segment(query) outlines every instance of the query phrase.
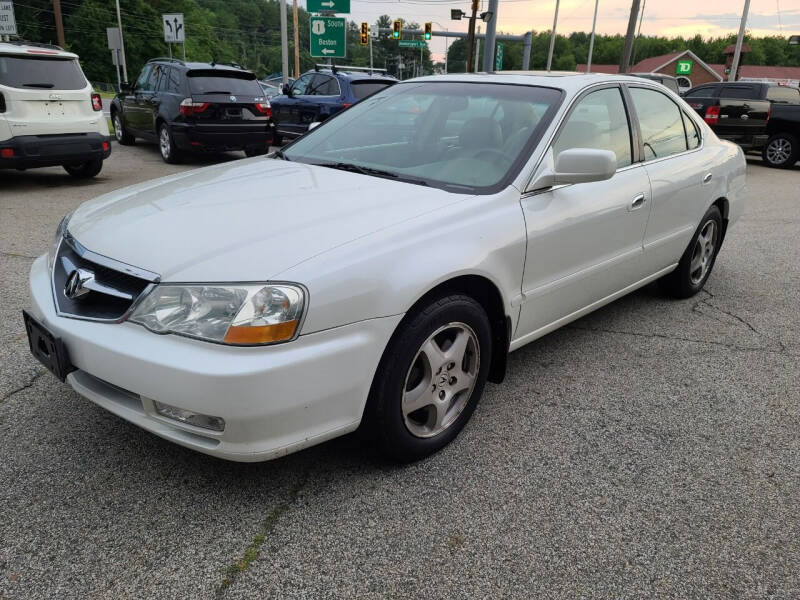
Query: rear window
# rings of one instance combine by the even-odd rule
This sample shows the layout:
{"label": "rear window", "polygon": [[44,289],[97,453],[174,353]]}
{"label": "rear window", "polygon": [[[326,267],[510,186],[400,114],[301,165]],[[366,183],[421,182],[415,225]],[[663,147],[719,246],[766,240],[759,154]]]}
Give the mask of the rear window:
{"label": "rear window", "polygon": [[200,95],[207,94],[222,94],[243,95],[262,96],[263,92],[253,73],[234,71],[204,70],[194,70],[187,73],[190,87],[192,94]]}
{"label": "rear window", "polygon": [[770,86],[767,90],[766,98],[772,101],[781,103],[800,104],[800,90],[783,86]]}
{"label": "rear window", "polygon": [[390,81],[355,81],[351,83],[351,88],[354,95],[358,100],[365,98],[394,84],[396,82]]}
{"label": "rear window", "polygon": [[77,90],[86,87],[87,81],[80,69],[76,59],[63,59],[6,55],[0,57],[0,84],[11,87],[29,89]]}

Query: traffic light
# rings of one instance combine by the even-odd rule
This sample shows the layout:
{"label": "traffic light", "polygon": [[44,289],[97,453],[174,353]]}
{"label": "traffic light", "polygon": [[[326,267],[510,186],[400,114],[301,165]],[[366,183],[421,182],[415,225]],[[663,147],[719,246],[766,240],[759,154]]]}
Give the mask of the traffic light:
{"label": "traffic light", "polygon": [[392,39],[400,39],[402,35],[402,20],[395,20],[393,23]]}
{"label": "traffic light", "polygon": [[362,21],[361,25],[360,40],[360,44],[363,46],[369,45],[369,28],[368,23]]}
{"label": "traffic light", "polygon": [[424,26],[424,39],[427,41],[431,40],[432,34],[432,24],[431,22],[427,22]]}

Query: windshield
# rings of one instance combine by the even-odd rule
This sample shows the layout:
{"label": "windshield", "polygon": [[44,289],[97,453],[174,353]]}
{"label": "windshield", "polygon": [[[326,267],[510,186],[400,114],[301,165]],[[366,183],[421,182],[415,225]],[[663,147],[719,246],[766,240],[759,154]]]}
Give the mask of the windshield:
{"label": "windshield", "polygon": [[78,90],[87,87],[87,81],[80,69],[76,59],[66,59],[19,56],[0,56],[0,84],[11,87],[33,89]]}
{"label": "windshield", "polygon": [[246,72],[211,70],[196,70],[188,72],[188,79],[191,91],[193,95],[216,94],[225,94],[259,96],[264,92],[252,73]]}
{"label": "windshield", "polygon": [[290,160],[339,168],[355,165],[369,174],[446,188],[467,188],[476,193],[493,193],[517,174],[553,116],[562,97],[561,90],[541,87],[482,83],[448,82],[412,82],[393,86],[361,102],[310,132],[285,149],[283,155]]}

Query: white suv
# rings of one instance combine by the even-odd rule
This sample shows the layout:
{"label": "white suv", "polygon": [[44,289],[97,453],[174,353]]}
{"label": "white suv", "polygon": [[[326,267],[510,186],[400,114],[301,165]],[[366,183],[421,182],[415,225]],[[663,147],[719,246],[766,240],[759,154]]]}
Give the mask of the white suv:
{"label": "white suv", "polygon": [[20,42],[0,43],[0,168],[14,168],[21,169],[61,165],[72,176],[82,178],[95,176],[101,171],[103,161],[111,152],[108,124],[103,114],[101,97],[94,93],[79,64],[77,55],[64,51],[56,46]]}

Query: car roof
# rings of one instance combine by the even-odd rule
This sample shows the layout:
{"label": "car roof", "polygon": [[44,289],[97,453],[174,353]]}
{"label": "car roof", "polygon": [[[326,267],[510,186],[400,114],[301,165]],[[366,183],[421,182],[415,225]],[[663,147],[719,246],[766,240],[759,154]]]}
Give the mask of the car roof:
{"label": "car roof", "polygon": [[23,55],[35,55],[41,57],[51,56],[61,58],[78,58],[78,55],[64,50],[57,45],[35,43],[33,42],[15,41],[13,42],[0,42],[0,53],[8,55],[10,54]]}
{"label": "car roof", "polygon": [[[494,73],[489,73],[433,75],[405,81],[424,82],[446,81],[455,82],[486,83],[511,84],[559,88],[569,92],[575,93],[590,85],[607,82],[632,83],[629,75],[594,73],[585,73],[558,71],[501,71]],[[650,80],[641,78],[641,84],[645,84]]]}
{"label": "car roof", "polygon": [[197,62],[185,62],[179,59],[164,57],[149,59],[147,63],[164,63],[188,70],[193,70],[197,69],[210,70],[214,69],[224,71],[244,72],[253,73],[249,69],[233,64]]}
{"label": "car roof", "polygon": [[372,79],[379,80],[398,81],[395,77],[381,71],[376,71],[372,73],[364,71],[357,71],[347,70],[347,68],[337,69],[336,70],[320,68],[308,71],[307,73],[322,73],[351,81],[360,80],[367,80]]}

